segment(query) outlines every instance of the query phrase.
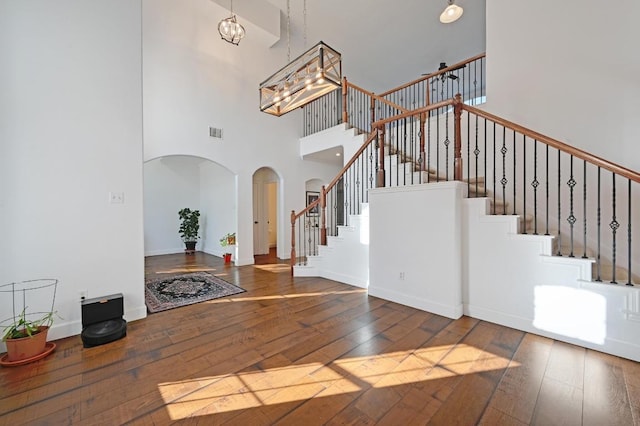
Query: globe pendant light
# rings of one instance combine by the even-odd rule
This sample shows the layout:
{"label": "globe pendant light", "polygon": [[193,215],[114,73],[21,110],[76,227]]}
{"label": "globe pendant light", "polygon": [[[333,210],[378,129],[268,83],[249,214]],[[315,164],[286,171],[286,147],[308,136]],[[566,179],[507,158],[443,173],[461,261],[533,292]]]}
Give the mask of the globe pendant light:
{"label": "globe pendant light", "polygon": [[454,0],[448,0],[448,5],[445,9],[440,16],[440,23],[451,23],[455,21],[461,17],[463,13],[463,8],[454,4]]}
{"label": "globe pendant light", "polygon": [[231,0],[231,5],[230,9],[231,13],[231,16],[227,18],[222,20],[218,25],[218,30],[220,35],[222,39],[234,45],[238,45],[241,40],[245,35],[245,30],[243,26],[237,22],[236,16],[233,12],[233,0]]}

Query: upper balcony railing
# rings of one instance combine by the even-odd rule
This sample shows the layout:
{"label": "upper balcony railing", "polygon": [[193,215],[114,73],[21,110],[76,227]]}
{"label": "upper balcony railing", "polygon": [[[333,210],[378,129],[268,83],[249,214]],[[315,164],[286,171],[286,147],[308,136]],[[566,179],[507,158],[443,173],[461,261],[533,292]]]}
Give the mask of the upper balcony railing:
{"label": "upper balcony railing", "polygon": [[332,92],[303,107],[303,136],[307,136],[340,124],[344,123],[365,133],[370,133],[372,122],[393,116],[399,113],[410,111],[453,98],[455,94],[460,93],[469,105],[476,105],[484,102],[485,96],[486,57],[484,53],[444,68],[379,95],[363,89],[343,78],[342,90]]}

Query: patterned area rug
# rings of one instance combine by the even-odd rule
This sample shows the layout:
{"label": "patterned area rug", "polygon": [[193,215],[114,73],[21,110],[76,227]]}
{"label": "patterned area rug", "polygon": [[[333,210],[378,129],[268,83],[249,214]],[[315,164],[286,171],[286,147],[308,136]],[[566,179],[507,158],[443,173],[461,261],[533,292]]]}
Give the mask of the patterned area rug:
{"label": "patterned area rug", "polygon": [[220,278],[207,273],[197,272],[150,280],[147,281],[145,287],[145,299],[148,310],[153,313],[214,299],[245,292],[245,290],[232,284],[227,282]]}

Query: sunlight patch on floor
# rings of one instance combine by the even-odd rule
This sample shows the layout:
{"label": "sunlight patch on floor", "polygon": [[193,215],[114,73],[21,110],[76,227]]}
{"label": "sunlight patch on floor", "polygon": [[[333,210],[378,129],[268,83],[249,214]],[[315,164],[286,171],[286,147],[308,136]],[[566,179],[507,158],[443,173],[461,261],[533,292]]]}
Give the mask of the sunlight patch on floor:
{"label": "sunlight patch on floor", "polygon": [[291,270],[291,266],[287,264],[263,264],[261,265],[254,265],[254,268],[269,272],[276,273],[289,273]]}
{"label": "sunlight patch on floor", "polygon": [[237,302],[258,301],[288,299],[292,299],[304,297],[319,297],[340,294],[349,294],[366,293],[367,289],[360,289],[356,290],[333,291],[323,292],[317,292],[303,293],[287,294],[267,296],[244,296],[240,295],[233,296],[201,302],[202,303],[212,304],[221,303]]}
{"label": "sunlight patch on floor", "polygon": [[[519,367],[518,363],[472,346],[464,344],[458,344],[393,352],[383,354],[339,359],[326,365],[316,362],[218,376],[204,377],[176,382],[159,383],[158,387],[171,420],[178,420],[190,416],[207,415],[305,400],[316,396],[321,397],[358,392],[372,388],[384,388],[493,370]],[[434,354],[441,354],[436,360]]]}

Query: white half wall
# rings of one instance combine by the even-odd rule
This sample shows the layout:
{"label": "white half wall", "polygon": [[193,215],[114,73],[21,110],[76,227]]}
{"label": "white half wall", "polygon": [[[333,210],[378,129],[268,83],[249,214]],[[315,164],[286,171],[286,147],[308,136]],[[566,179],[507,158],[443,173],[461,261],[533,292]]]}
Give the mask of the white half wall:
{"label": "white half wall", "polygon": [[487,215],[488,199],[464,199],[463,204],[464,213],[463,232],[463,297],[466,315],[510,327],[638,361],[640,361],[640,346],[636,340],[640,330],[640,288],[619,285],[591,282],[591,259],[551,256],[553,237],[541,235],[521,235],[517,233],[518,217],[513,215],[499,216]]}
{"label": "white half wall", "polygon": [[461,204],[465,185],[458,182],[436,183],[399,187],[371,189],[369,193],[370,225],[369,269],[370,273],[369,294],[399,303],[455,319],[462,316],[462,260],[460,254],[462,250],[462,213]]}
{"label": "white half wall", "polygon": [[[85,290],[90,298],[123,292],[126,319],[132,321],[146,316],[144,297],[142,169],[142,109],[141,0],[92,1],[70,0],[53,2],[39,1],[0,1],[0,129],[2,198],[1,221],[3,246],[0,273],[0,284],[39,278],[55,278],[60,281],[54,309],[60,314],[48,335],[53,340],[81,332],[80,290]],[[0,319],[10,317],[4,294],[0,299]],[[124,203],[110,203],[110,192],[123,195]]]}

